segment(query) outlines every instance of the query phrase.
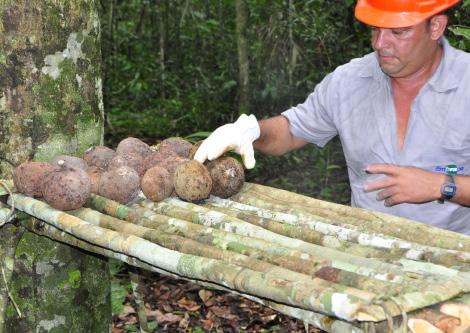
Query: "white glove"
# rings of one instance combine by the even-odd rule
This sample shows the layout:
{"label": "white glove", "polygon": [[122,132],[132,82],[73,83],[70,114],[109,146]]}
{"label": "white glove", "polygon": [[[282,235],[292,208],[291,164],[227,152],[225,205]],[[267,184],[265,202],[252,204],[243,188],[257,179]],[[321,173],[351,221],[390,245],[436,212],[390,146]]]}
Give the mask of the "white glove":
{"label": "white glove", "polygon": [[232,150],[241,155],[244,164],[247,169],[252,169],[255,165],[253,142],[260,137],[260,128],[255,116],[253,115],[247,116],[246,114],[242,114],[237,120],[236,122],[224,125],[216,129],[201,145],[193,158],[203,164],[207,159],[212,160],[217,158],[226,152]]}

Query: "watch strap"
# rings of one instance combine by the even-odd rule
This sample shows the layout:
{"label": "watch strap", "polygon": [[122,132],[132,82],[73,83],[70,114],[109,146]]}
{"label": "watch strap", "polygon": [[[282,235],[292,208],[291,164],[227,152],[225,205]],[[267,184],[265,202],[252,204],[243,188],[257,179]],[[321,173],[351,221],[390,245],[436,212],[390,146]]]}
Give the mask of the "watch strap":
{"label": "watch strap", "polygon": [[456,193],[457,188],[455,182],[454,176],[450,174],[446,174],[446,180],[442,186],[441,187],[441,197],[439,200],[440,203],[444,203],[444,202],[452,199]]}

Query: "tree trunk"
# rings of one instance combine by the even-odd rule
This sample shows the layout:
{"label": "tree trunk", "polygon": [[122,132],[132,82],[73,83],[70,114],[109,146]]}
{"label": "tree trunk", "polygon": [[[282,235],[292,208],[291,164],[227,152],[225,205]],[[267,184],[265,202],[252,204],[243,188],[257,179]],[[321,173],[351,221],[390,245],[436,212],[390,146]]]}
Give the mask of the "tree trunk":
{"label": "tree trunk", "polygon": [[[64,0],[60,1],[44,0],[9,0],[0,2],[0,178],[10,178],[14,167],[26,160],[47,161],[59,154],[81,155],[89,146],[103,144],[103,112],[100,70],[101,56],[99,43],[100,27],[96,1]],[[22,220],[31,218],[24,215],[13,223],[0,228],[0,320],[0,332],[110,332],[110,293],[107,261],[102,258],[29,232],[22,227]]]}
{"label": "tree trunk", "polygon": [[249,68],[248,49],[246,36],[247,14],[245,0],[235,0],[236,12],[236,30],[238,54],[239,70],[239,107],[238,105],[239,114],[247,113],[249,109]]}

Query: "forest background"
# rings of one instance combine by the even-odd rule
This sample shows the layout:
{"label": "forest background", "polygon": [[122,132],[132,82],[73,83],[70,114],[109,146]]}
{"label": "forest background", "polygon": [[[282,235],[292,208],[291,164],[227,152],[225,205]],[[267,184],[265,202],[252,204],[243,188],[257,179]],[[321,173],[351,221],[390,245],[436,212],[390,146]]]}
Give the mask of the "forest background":
{"label": "forest background", "polygon": [[[202,1],[194,0],[135,0],[131,1],[101,0],[102,46],[104,77],[104,100],[106,116],[106,144],[113,146],[123,137],[134,136],[153,144],[169,136],[199,138],[193,134],[205,135],[204,131],[210,131],[223,124],[236,120],[240,113],[252,113],[259,119],[275,115],[303,101],[323,77],[339,65],[370,52],[369,29],[354,18],[354,0],[307,0],[303,1],[233,0]],[[247,172],[247,181],[273,186],[340,203],[348,203],[350,199],[346,170],[339,140],[335,140],[322,150],[312,145],[282,157],[267,157],[257,154],[257,167]],[[453,45],[466,51],[470,50],[470,32],[464,27],[470,25],[470,0],[464,0],[451,14],[451,26],[447,35]]]}
{"label": "forest background", "polygon": [[[101,14],[105,118],[105,144],[114,148],[123,137],[134,136],[154,145],[166,137],[181,136],[194,141],[203,138],[220,125],[236,120],[241,113],[255,114],[258,119],[276,115],[292,106],[302,102],[327,73],[352,59],[371,52],[369,29],[354,18],[355,0],[212,0],[135,0],[129,1],[101,0]],[[321,149],[312,145],[280,157],[269,157],[257,154],[257,166],[245,173],[248,181],[276,187],[343,204],[349,204],[350,196],[347,173],[340,142],[336,139]],[[465,0],[450,13],[450,25],[447,36],[453,46],[470,52],[470,0]],[[115,276],[120,277],[113,282],[113,310],[116,315],[123,311],[123,302],[132,303],[132,289],[121,265],[115,268]],[[163,280],[162,284],[178,290],[192,289],[170,280]],[[134,331],[137,327],[130,321],[123,331]],[[128,317],[121,316],[119,320],[126,322]]]}

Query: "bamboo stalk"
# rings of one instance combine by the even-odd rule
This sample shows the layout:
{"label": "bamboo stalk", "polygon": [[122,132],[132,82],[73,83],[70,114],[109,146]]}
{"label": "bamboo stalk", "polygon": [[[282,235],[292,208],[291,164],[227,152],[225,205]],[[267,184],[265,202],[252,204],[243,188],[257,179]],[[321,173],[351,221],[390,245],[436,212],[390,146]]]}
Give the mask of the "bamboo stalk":
{"label": "bamboo stalk", "polygon": [[[314,326],[327,332],[338,333],[354,332],[361,333],[371,332],[374,330],[377,332],[387,332],[387,323],[384,321],[377,323],[360,323],[354,322],[350,323],[333,317],[329,317],[322,314],[293,307],[259,298],[255,296],[244,294],[235,290],[231,290],[219,285],[205,281],[196,281],[200,285],[214,289],[232,292],[274,309],[289,316],[302,320]],[[166,275],[174,278],[194,281],[161,269],[143,262],[139,259],[109,250],[86,242],[77,238],[41,221],[35,220],[28,227],[32,231],[58,241],[66,243],[86,250],[95,253],[120,260],[136,267]],[[437,310],[441,303],[435,306],[422,309],[412,313],[407,317],[412,318],[438,318],[441,314]],[[450,300],[448,303],[457,303],[470,305],[470,292],[461,297]]]}
{"label": "bamboo stalk", "polygon": [[[381,249],[356,244],[349,240],[342,240],[341,238],[317,231],[308,221],[303,222],[299,219],[291,223],[284,223],[284,221],[278,221],[274,216],[270,217],[263,217],[268,214],[261,216],[254,211],[239,208],[235,208],[235,204],[243,205],[232,201],[215,197],[211,197],[203,207],[221,212],[225,214],[245,221],[282,235],[289,237],[303,240],[310,243],[332,248],[364,257],[371,257],[391,261],[400,258],[404,255],[405,251],[401,249],[393,249],[393,251],[385,251]],[[223,204],[220,203],[223,199]]]}
{"label": "bamboo stalk", "polygon": [[[174,198],[169,198],[164,201],[157,203],[147,200],[142,200],[140,204],[147,208],[152,209],[158,213],[177,218],[185,219],[193,222],[218,228],[222,228],[231,232],[246,236],[261,238],[271,243],[286,247],[325,258],[334,258],[342,262],[356,265],[360,267],[365,266],[374,269],[378,272],[393,272],[399,274],[403,272],[399,267],[374,259],[368,259],[347,253],[305,242],[304,241],[283,236],[253,225],[239,219],[231,217],[219,212],[212,211],[206,208]],[[433,265],[433,272],[419,271],[413,269],[409,270],[416,273],[440,274],[437,272],[441,271],[443,276],[449,276],[449,274],[457,274],[458,271],[440,266]],[[338,268],[347,270],[343,266]],[[431,267],[431,264],[425,267]]]}
{"label": "bamboo stalk", "polygon": [[122,261],[130,265],[152,272],[175,278],[197,283],[202,286],[209,288],[232,293],[239,295],[263,305],[268,306],[279,312],[297,319],[307,322],[312,325],[327,332],[338,333],[365,333],[362,329],[354,324],[315,312],[293,307],[259,298],[255,296],[244,294],[207,281],[193,280],[177,275],[146,263],[136,258],[119,253],[88,243],[62,231],[53,226],[38,220],[34,222],[30,222],[26,227],[33,232],[60,242],[68,244],[88,251],[94,253]]}
{"label": "bamboo stalk", "polygon": [[[146,262],[163,269],[192,279],[207,280],[234,289],[278,302],[297,306],[308,310],[319,311],[348,320],[354,320],[357,312],[361,305],[370,303],[375,298],[373,294],[360,290],[339,285],[316,278],[310,283],[290,281],[271,273],[262,273],[228,264],[218,260],[184,254],[164,248],[135,236],[129,235],[122,235],[116,232],[92,225],[73,216],[57,210],[38,200],[14,193],[13,197],[18,208],[88,242],[128,255],[137,257]],[[377,309],[374,313],[379,313],[381,309]]]}
{"label": "bamboo stalk", "polygon": [[[463,282],[470,278],[467,276],[463,278],[463,274],[459,275],[458,271],[450,270],[448,276],[454,276],[455,278],[448,279],[437,281],[437,283],[429,285],[425,284],[423,288],[419,289],[411,289],[403,291],[403,299],[391,297],[384,295],[383,302],[385,305],[390,304],[394,305],[397,300],[405,304],[395,307],[395,312],[390,312],[394,315],[399,315],[404,307],[407,312],[413,310],[422,306],[422,300],[416,295],[421,295],[423,299],[431,304],[443,300],[447,299],[452,296],[462,292],[466,292],[468,285]],[[382,320],[384,311],[383,308],[376,305],[371,305],[361,308],[360,315],[362,320],[375,321]],[[120,212],[124,215],[128,216],[129,214],[125,211],[133,211],[126,208],[124,208],[118,205],[114,205],[114,210]],[[441,268],[438,272],[443,275],[445,275]],[[104,198],[96,198],[94,199],[108,201]],[[108,202],[105,206],[109,207],[113,205]],[[134,212],[130,215],[137,216],[140,215]],[[151,218],[152,215],[147,214],[145,218]],[[161,215],[155,214],[153,216],[158,216],[162,219]],[[387,301],[387,299],[393,299],[393,301]],[[166,218],[169,222],[172,219]],[[442,284],[447,287],[442,288]]]}
{"label": "bamboo stalk", "polygon": [[245,183],[240,192],[232,197],[232,200],[262,208],[301,216],[302,212],[308,213],[328,219],[338,224],[351,224],[356,226],[360,231],[381,233],[412,242],[418,241],[422,244],[426,244],[433,247],[443,248],[460,251],[470,252],[470,237],[457,233],[396,216],[364,209],[349,207],[320,200],[287,191],[252,183]]}
{"label": "bamboo stalk", "polygon": [[[332,247],[365,257],[372,257],[389,261],[405,258],[415,260],[424,260],[449,267],[457,266],[470,262],[470,252],[443,249],[406,241],[385,235],[360,232],[353,226],[341,226],[333,225],[325,219],[321,219],[302,212],[303,218],[292,214],[274,212],[267,209],[260,208],[226,199],[211,196],[207,201],[206,207],[211,208],[266,228],[272,231],[328,247]],[[359,246],[353,246],[351,242],[359,244]]]}
{"label": "bamboo stalk", "polygon": [[383,295],[395,295],[403,291],[406,285],[398,285],[340,270],[327,265],[320,265],[304,260],[300,262],[291,257],[272,257],[263,255],[264,251],[257,251],[255,256],[249,256],[232,251],[225,250],[173,234],[168,229],[167,225],[156,224],[146,224],[147,227],[130,223],[98,212],[87,208],[82,208],[69,213],[95,225],[112,230],[140,237],[170,249],[181,252],[210,258],[223,260],[229,263],[266,273],[273,272],[293,281],[311,281],[311,276],[352,287],[358,288]]}
{"label": "bamboo stalk", "polygon": [[[273,260],[277,264],[284,264],[291,269],[299,271],[299,267],[314,268],[331,267],[360,275],[394,283],[403,283],[410,286],[418,285],[427,282],[426,274],[404,272],[397,266],[379,262],[381,267],[370,268],[366,265],[375,263],[370,259],[364,259],[358,263],[353,262],[355,257],[350,257],[345,261],[326,255],[307,253],[276,244],[271,243],[261,239],[253,238],[223,231],[158,214],[150,210],[138,206],[128,207],[100,196],[93,195],[87,205],[107,214],[138,224],[157,229],[159,223],[164,223],[172,227],[177,228],[177,232],[183,233],[186,237],[195,239],[198,241],[247,254],[251,252],[252,247],[257,250],[253,255],[259,256],[269,252],[269,256],[262,259]],[[435,282],[435,276],[431,276],[431,282]]]}
{"label": "bamboo stalk", "polygon": [[[426,272],[430,274],[437,274],[451,278],[432,285],[427,285],[421,290],[398,295],[397,297],[391,297],[392,301],[386,301],[384,305],[397,303],[399,311],[391,312],[395,315],[399,315],[401,311],[409,312],[421,307],[446,300],[460,293],[470,291],[470,275],[467,273],[460,273],[456,270],[428,263],[426,266],[420,266],[420,269],[426,269],[432,267],[433,272]],[[147,207],[153,208],[158,212],[172,216],[189,219],[190,218],[195,222],[223,227],[234,232],[259,236],[261,234],[271,242],[286,246],[285,239],[281,236],[277,238],[272,236],[269,232],[263,232],[253,226],[249,225],[240,220],[239,221],[229,218],[224,214],[219,213],[208,210],[202,207],[173,198],[169,198],[162,202],[156,204],[147,200],[142,202]],[[384,312],[383,309],[379,309],[373,305],[368,305],[359,311],[362,320],[379,321]],[[297,244],[296,248],[300,248],[307,253],[312,244]],[[331,256],[332,249],[322,248],[324,252],[328,252]],[[467,283],[464,282],[468,279]]]}
{"label": "bamboo stalk", "polygon": [[[387,313],[393,316],[445,300],[470,290],[470,278],[469,273],[460,273],[439,285],[425,286],[423,289],[384,300],[378,304],[371,304],[372,299],[362,299],[340,292],[331,292],[331,282],[325,290],[321,287],[314,290],[308,288],[306,284],[299,283],[295,284],[283,279],[280,280],[274,276],[252,277],[252,273],[245,269],[240,270],[230,265],[223,265],[213,260],[208,260],[204,258],[192,258],[188,255],[176,255],[171,264],[166,256],[158,265],[164,269],[170,268],[170,272],[178,272],[192,279],[214,277],[212,269],[217,269],[216,282],[242,291],[246,290],[259,296],[273,298],[277,301],[286,297],[285,286],[289,289],[288,295],[296,297],[288,301],[292,304],[314,310],[330,313],[347,320],[356,320],[378,321],[386,319]],[[155,256],[169,254],[174,251],[167,252],[153,244],[146,244],[144,240],[140,240],[133,236],[123,236],[111,231],[91,225],[62,212],[52,209],[45,204],[37,200],[19,195],[14,195],[19,209],[50,222],[79,237],[84,237],[87,241],[103,246],[109,246],[113,250],[133,255],[155,264]],[[195,269],[193,263],[204,266],[205,270]],[[265,289],[261,290],[256,288],[255,283],[261,283]],[[283,285],[282,291],[278,287],[281,280]],[[184,256],[187,260],[180,262]],[[229,271],[224,271],[227,266]]]}

